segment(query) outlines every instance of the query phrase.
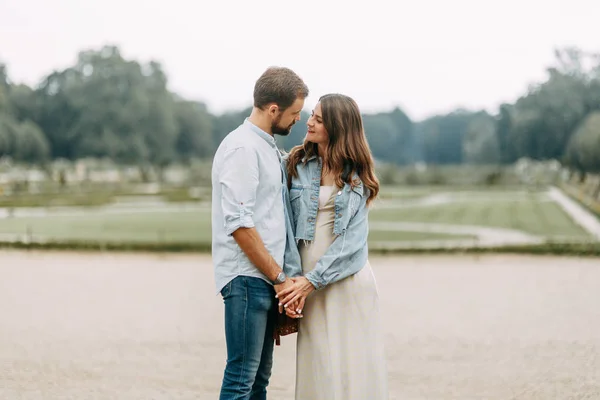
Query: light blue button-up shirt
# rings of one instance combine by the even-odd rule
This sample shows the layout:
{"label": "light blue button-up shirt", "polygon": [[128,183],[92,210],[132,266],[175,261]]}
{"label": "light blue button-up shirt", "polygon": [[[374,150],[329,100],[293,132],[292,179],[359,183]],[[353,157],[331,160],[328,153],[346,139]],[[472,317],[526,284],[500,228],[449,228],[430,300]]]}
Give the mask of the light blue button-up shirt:
{"label": "light blue button-up shirt", "polygon": [[[267,250],[280,267],[284,268],[284,255],[287,237],[291,237],[291,245],[295,246],[291,224],[288,219],[288,208],[284,206],[284,201],[289,202],[287,191],[283,186],[284,179],[281,164],[281,156],[273,137],[256,126],[246,119],[243,124],[233,131],[221,142],[214,156],[212,171],[212,253],[217,293],[234,278],[241,275],[259,278],[271,283],[267,277],[250,261],[231,234],[241,227],[248,228],[255,227]],[[287,257],[295,263],[293,270],[284,269],[288,275],[294,276],[300,274],[299,257],[295,249],[291,249],[292,257]],[[288,242],[288,254],[291,254]]]}

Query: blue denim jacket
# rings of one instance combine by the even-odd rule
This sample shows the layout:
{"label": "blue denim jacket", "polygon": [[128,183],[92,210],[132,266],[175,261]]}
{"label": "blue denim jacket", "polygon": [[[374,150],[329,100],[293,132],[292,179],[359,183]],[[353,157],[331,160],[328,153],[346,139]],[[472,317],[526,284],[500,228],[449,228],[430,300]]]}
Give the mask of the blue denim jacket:
{"label": "blue denim jacket", "polygon": [[[319,260],[314,269],[304,276],[318,289],[343,279],[360,271],[366,263],[368,258],[368,208],[366,204],[368,197],[368,191],[355,173],[352,179],[361,182],[354,187],[347,183],[337,193],[334,203],[335,212],[333,233],[337,236],[326,252]],[[298,177],[293,178],[289,195],[293,221],[293,232],[296,244],[301,240],[310,241],[314,240],[321,177],[322,163],[321,159],[314,156],[305,164],[301,163],[296,166]],[[295,257],[293,248],[286,246],[286,261]],[[284,164],[288,158],[284,157]]]}
{"label": "blue denim jacket", "polygon": [[286,156],[282,156],[283,158],[281,162],[283,181],[283,197],[286,233],[286,242],[284,254],[284,264],[282,268],[287,275],[293,277],[302,276],[302,269],[301,260],[295,237],[295,225],[293,222],[292,209],[290,199],[290,195],[287,184]]}

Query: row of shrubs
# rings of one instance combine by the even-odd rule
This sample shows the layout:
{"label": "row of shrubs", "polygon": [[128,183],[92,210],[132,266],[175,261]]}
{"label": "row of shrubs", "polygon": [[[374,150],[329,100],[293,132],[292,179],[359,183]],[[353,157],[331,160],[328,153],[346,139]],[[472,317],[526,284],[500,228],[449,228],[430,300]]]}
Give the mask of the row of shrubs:
{"label": "row of shrubs", "polygon": [[[443,247],[421,248],[376,248],[369,250],[371,254],[383,255],[404,254],[436,254],[440,253],[451,254],[471,254],[504,253],[542,255],[560,255],[600,257],[600,242],[589,242],[567,243],[548,242],[543,244],[525,245],[515,245],[496,247],[481,247],[451,248]],[[7,248],[27,250],[47,250],[105,252],[141,252],[164,253],[211,253],[211,243],[188,243],[184,242],[178,243],[146,243],[132,242],[106,243],[94,241],[53,241],[41,243],[17,241],[15,242],[0,242],[0,248]]]}

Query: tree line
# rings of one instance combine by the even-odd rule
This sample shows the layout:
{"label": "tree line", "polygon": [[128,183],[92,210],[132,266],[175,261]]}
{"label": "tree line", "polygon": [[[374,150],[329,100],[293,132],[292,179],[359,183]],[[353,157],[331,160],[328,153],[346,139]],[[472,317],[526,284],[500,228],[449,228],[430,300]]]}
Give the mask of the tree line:
{"label": "tree line", "polygon": [[[80,52],[75,64],[63,70],[52,72],[34,87],[13,83],[7,67],[0,63],[0,158],[8,156],[19,162],[42,164],[54,159],[108,158],[122,164],[164,167],[171,163],[210,158],[225,135],[240,124],[250,111],[250,107],[217,115],[210,112],[202,102],[186,99],[168,90],[168,78],[159,62],[141,63],[123,58],[118,47],[106,46],[99,49]],[[438,115],[416,122],[399,108],[379,113],[363,115],[368,140],[377,160],[398,165],[408,165],[421,162],[429,164],[510,164],[523,157],[539,160],[556,159],[580,172],[600,172],[600,57],[574,48],[556,50],[554,65],[547,68],[547,80],[530,86],[514,104],[502,104],[497,113],[491,114],[483,110],[458,109],[446,115]],[[286,149],[302,142],[307,114],[303,112],[301,123],[295,124],[291,136],[278,138],[279,145]]]}

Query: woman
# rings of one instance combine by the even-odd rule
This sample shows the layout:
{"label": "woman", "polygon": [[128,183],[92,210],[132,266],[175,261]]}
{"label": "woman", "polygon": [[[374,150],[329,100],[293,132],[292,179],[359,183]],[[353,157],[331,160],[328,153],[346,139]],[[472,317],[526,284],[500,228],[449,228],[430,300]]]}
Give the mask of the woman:
{"label": "woman", "polygon": [[376,283],[368,259],[368,207],[379,193],[379,184],[374,172],[374,162],[364,133],[361,115],[357,104],[348,96],[337,94],[327,94],[320,99],[307,123],[308,131],[303,145],[294,147],[287,157],[287,171],[296,240],[299,246],[304,276],[294,279],[294,285],[279,294],[280,303],[304,315],[299,324],[297,349],[296,400],[319,400],[388,399],[387,375]]}

